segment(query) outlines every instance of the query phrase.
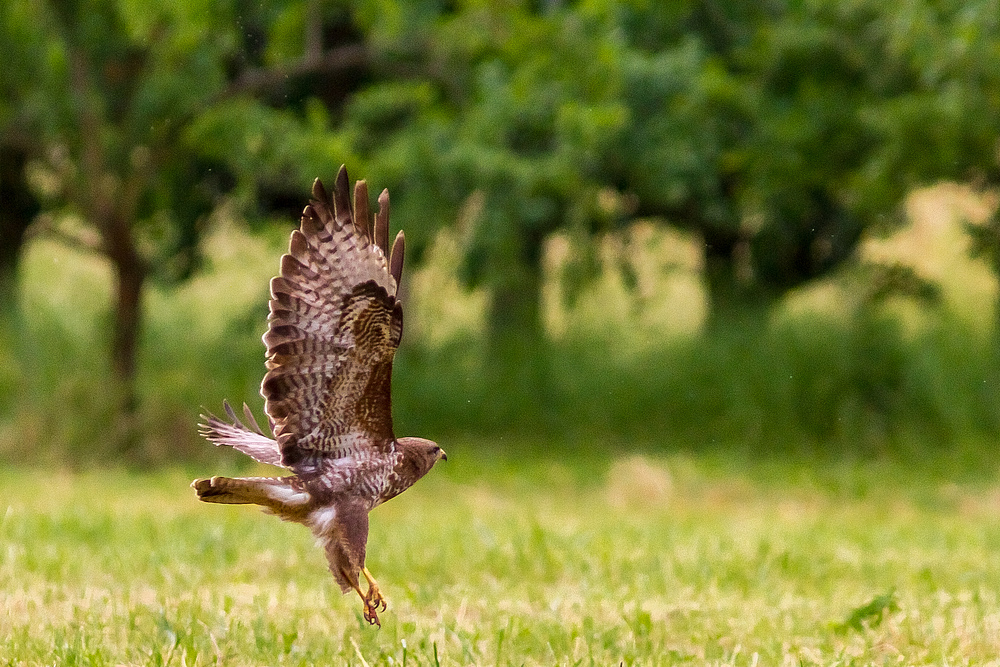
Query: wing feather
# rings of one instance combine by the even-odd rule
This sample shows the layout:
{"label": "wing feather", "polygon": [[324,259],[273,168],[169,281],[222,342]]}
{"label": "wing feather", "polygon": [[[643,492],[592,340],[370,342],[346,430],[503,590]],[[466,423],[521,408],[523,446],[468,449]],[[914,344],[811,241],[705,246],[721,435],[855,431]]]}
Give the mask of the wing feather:
{"label": "wing feather", "polygon": [[387,252],[388,246],[388,222],[390,206],[389,201],[389,195],[387,190],[383,190],[378,199],[379,205],[379,210],[375,219],[375,229],[374,240],[377,247],[382,250],[383,255]]}
{"label": "wing feather", "polygon": [[356,455],[367,449],[389,450],[393,442],[390,400],[391,361],[402,336],[402,308],[396,296],[402,269],[402,234],[393,245],[391,268],[387,253],[389,194],[383,191],[374,221],[369,220],[367,187],[362,180],[354,188],[357,217],[352,210],[347,173],[343,166],[338,174],[332,202],[319,178],[312,188],[313,201],[304,209],[299,228],[291,233],[288,253],[281,257],[280,275],[271,280],[269,327],[263,338],[267,351],[267,369],[261,389],[283,463],[302,475],[314,471],[322,458]]}
{"label": "wing feather", "polygon": [[395,238],[390,255],[390,272],[397,286],[398,291],[401,282],[401,278],[404,256],[404,235],[401,229]]}
{"label": "wing feather", "polygon": [[210,414],[201,416],[200,431],[201,435],[217,446],[230,446],[262,463],[278,466],[282,464],[277,442],[263,433],[248,406],[244,403],[244,414],[247,425],[240,421],[230,404],[226,400],[223,405],[231,423],[226,422]]}
{"label": "wing feather", "polygon": [[371,229],[369,222],[370,217],[367,185],[365,180],[358,180],[355,185],[355,196],[354,200],[355,208],[355,225],[357,228],[358,234],[372,240]]}

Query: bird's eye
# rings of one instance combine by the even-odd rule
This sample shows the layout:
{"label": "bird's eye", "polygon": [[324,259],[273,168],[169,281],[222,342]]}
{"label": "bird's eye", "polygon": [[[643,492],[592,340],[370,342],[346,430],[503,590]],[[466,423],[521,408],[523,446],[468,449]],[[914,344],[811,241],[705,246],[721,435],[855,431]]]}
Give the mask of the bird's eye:
{"label": "bird's eye", "polygon": [[439,446],[434,446],[431,451],[435,454],[442,450],[441,449]]}

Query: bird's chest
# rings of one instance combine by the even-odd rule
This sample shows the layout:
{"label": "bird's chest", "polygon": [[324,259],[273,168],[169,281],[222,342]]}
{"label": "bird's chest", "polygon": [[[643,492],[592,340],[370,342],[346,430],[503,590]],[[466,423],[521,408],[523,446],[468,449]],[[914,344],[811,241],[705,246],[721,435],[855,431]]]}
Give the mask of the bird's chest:
{"label": "bird's chest", "polygon": [[324,491],[331,495],[347,494],[366,502],[370,508],[380,503],[391,485],[391,478],[395,462],[393,456],[372,455],[362,458],[352,457],[331,462],[321,475]]}

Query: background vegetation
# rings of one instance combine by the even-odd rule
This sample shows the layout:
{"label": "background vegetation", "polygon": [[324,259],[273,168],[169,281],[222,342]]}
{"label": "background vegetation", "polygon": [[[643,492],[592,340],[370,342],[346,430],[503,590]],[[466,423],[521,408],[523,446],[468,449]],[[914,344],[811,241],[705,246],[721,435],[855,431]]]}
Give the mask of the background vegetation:
{"label": "background vegetation", "polygon": [[[758,451],[806,450],[876,454],[931,448],[950,451],[992,439],[998,425],[995,281],[1000,245],[996,208],[1000,114],[1000,14],[996,2],[772,2],[750,8],[741,2],[416,3],[269,0],[161,7],[121,0],[56,3],[3,0],[3,41],[10,49],[0,80],[0,185],[4,194],[0,289],[4,321],[0,383],[0,445],[11,460],[103,461],[110,457],[148,463],[207,455],[191,428],[199,408],[245,397],[255,408],[267,283],[313,176],[331,176],[339,164],[393,193],[393,218],[410,240],[408,332],[393,387],[399,429],[451,440],[477,434],[554,438],[571,447],[600,443],[673,449],[725,444]],[[960,185],[937,190],[941,205],[916,226],[906,198],[944,180]],[[895,233],[934,237],[904,253],[882,240]],[[950,263],[926,267],[938,255]]]}

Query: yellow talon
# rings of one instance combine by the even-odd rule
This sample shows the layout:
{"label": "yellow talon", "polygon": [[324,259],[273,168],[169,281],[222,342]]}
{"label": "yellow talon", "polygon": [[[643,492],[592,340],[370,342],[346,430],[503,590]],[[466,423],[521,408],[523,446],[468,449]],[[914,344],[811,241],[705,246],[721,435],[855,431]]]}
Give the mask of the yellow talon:
{"label": "yellow talon", "polygon": [[[352,586],[362,600],[364,607],[364,618],[370,625],[374,625],[380,628],[381,626],[377,613],[380,602],[383,612],[386,608],[385,602],[378,590],[377,584],[365,568],[362,571],[369,583],[369,590],[366,595],[355,582]],[[346,571],[342,570],[343,576],[350,581],[351,580]]]}
{"label": "yellow talon", "polygon": [[361,571],[370,586],[367,594],[364,598],[366,606],[371,608],[374,617],[376,611],[385,611],[387,608],[387,604],[381,593],[377,583],[367,568],[362,568]]}

